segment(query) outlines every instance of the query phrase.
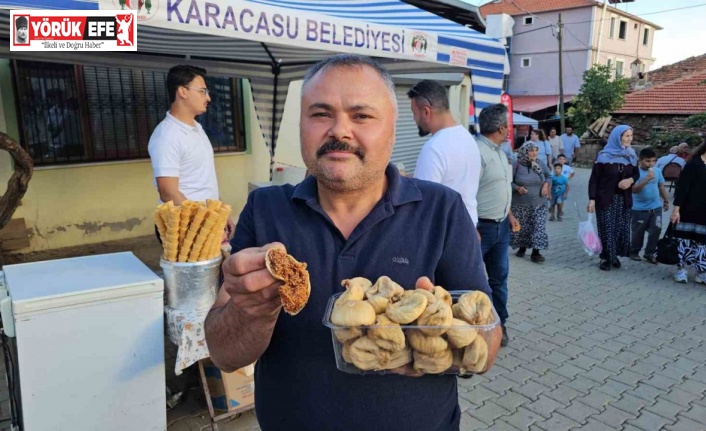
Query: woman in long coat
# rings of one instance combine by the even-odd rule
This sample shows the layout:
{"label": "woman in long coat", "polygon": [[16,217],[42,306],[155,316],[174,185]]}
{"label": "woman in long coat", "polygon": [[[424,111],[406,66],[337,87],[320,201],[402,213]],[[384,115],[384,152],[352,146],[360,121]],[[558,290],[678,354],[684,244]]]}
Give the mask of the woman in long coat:
{"label": "woman in long coat", "polygon": [[672,223],[676,223],[675,235],[679,240],[678,254],[679,258],[678,269],[674,277],[677,282],[686,283],[688,279],[688,266],[693,266],[697,272],[695,282],[706,285],[706,143],[702,143],[693,153],[691,158],[686,164],[680,176],[675,193],[674,206],[671,218]]}
{"label": "woman in long coat", "polygon": [[604,149],[599,153],[593,166],[589,182],[589,197],[588,212],[596,212],[597,227],[603,250],[601,254],[599,268],[605,271],[621,267],[619,257],[628,255],[630,246],[630,233],[632,198],[632,186],[639,177],[639,170],[637,166],[637,155],[631,146],[633,137],[632,129],[625,125],[620,125],[614,128]]}
{"label": "woman in long coat", "polygon": [[513,190],[511,209],[512,213],[521,225],[520,231],[511,233],[511,245],[513,249],[519,249],[515,256],[524,257],[527,249],[532,248],[531,261],[539,264],[545,260],[540,251],[548,248],[548,236],[546,230],[549,184],[551,177],[551,173],[545,162],[538,157],[539,149],[533,141],[527,141],[517,152],[518,160],[513,169],[514,173],[512,186]]}

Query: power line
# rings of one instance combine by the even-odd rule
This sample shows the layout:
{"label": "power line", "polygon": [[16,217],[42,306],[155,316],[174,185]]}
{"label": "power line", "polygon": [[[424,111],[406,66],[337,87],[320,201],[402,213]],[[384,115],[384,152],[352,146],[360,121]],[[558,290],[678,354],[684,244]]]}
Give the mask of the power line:
{"label": "power line", "polygon": [[[643,16],[650,15],[665,13],[674,11],[688,9],[706,6],[706,2],[701,4],[695,5],[677,8],[663,10],[646,13],[643,13],[639,15],[631,14],[639,18]],[[604,19],[590,20],[574,22],[567,22],[563,24],[577,24],[584,23],[606,21],[608,21],[612,18],[606,18]],[[621,12],[628,13],[623,11],[620,11],[620,9],[615,9]]]}

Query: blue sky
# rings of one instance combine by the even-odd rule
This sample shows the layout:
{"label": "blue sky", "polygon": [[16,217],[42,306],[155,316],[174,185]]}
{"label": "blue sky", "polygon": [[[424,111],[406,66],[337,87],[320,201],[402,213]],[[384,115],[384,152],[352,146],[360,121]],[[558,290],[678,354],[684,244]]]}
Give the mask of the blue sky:
{"label": "blue sky", "polygon": [[[653,52],[656,61],[651,70],[676,62],[689,57],[706,53],[706,25],[706,0],[637,0],[616,6],[620,9],[644,18],[664,28],[656,33]],[[477,6],[492,1],[490,0],[462,0],[466,2]],[[684,8],[691,7],[687,9],[667,11],[673,9]]]}

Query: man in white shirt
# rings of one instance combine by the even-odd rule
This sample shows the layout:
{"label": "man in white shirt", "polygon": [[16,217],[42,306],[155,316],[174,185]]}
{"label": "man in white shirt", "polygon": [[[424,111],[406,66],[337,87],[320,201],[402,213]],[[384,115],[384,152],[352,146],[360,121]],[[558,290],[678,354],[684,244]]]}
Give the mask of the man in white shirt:
{"label": "man in white shirt", "polygon": [[551,127],[549,134],[548,140],[550,144],[552,152],[552,163],[558,158],[558,156],[564,152],[561,137],[556,134],[556,129]]}
{"label": "man in white shirt", "polygon": [[[219,199],[219,192],[215,169],[213,148],[201,125],[194,118],[206,112],[210,99],[205,80],[206,71],[201,68],[185,65],[180,65],[171,68],[167,76],[167,87],[171,105],[166,117],[155,129],[150,139],[148,147],[153,169],[154,186],[158,189],[160,202],[174,201],[174,205],[180,205],[184,200],[203,201],[207,199]],[[227,231],[229,237],[233,231],[233,223],[229,219]]]}
{"label": "man in white shirt", "polygon": [[561,135],[562,145],[563,150],[562,153],[566,156],[568,165],[572,165],[575,161],[576,157],[576,152],[580,147],[580,143],[579,139],[573,132],[573,127],[569,126],[566,126],[566,133]]}
{"label": "man in white shirt", "polygon": [[420,136],[433,135],[423,147],[418,158],[414,178],[440,183],[460,193],[467,209],[475,225],[478,221],[476,196],[480,178],[481,164],[478,146],[474,138],[464,126],[458,124],[450,112],[447,92],[444,86],[432,80],[423,80],[412,87],[407,94],[410,99],[411,107]]}

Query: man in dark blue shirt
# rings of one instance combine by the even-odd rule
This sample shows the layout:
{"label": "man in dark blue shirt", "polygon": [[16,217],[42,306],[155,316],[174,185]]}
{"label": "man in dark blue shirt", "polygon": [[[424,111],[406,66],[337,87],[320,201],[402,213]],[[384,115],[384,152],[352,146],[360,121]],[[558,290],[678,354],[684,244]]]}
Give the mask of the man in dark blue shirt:
{"label": "man in dark blue shirt", "polygon": [[[483,266],[480,245],[472,222],[459,194],[438,184],[401,177],[389,162],[394,140],[396,105],[394,86],[388,73],[370,58],[341,54],[315,65],[304,79],[300,122],[302,155],[311,175],[297,186],[268,187],[251,193],[241,214],[232,242],[234,255],[223,264],[224,282],[220,295],[206,321],[206,336],[212,360],[222,369],[230,371],[256,361],[256,412],[262,430],[458,430],[460,414],[455,376],[448,375],[415,377],[389,375],[369,376],[346,374],[336,369],[330,330],[321,323],[329,296],[342,290],[341,280],[359,276],[374,280],[385,274],[406,288],[430,288],[435,284],[450,290],[480,290],[490,294]],[[265,251],[274,246],[283,247],[296,258],[308,264],[312,288],[307,306],[295,317],[282,313],[276,282],[265,269]],[[501,332],[497,330],[489,347],[491,365],[499,346]]]}

